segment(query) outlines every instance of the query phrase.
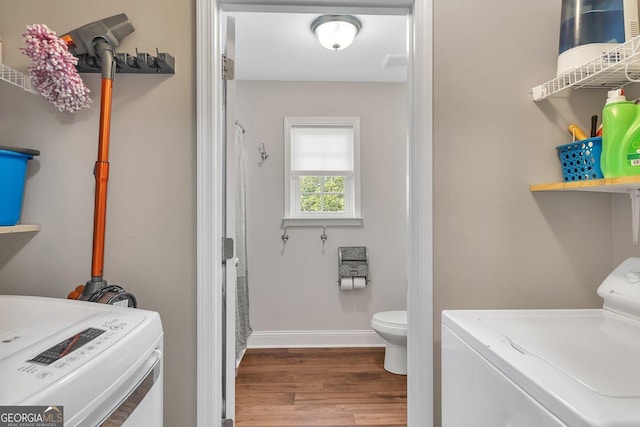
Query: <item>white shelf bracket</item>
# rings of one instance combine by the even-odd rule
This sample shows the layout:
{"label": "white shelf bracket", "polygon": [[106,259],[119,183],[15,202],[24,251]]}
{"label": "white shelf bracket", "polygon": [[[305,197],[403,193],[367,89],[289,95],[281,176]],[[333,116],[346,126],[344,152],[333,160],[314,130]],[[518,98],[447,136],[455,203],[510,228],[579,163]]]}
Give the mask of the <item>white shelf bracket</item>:
{"label": "white shelf bracket", "polygon": [[629,191],[631,201],[632,213],[632,236],[634,245],[638,245],[638,234],[640,223],[640,189],[634,189]]}

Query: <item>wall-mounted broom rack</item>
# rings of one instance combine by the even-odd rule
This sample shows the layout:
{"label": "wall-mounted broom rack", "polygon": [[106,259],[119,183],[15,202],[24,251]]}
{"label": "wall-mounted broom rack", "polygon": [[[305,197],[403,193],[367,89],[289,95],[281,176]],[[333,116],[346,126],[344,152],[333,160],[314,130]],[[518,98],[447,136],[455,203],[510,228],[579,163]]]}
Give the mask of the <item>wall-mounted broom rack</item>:
{"label": "wall-mounted broom rack", "polygon": [[26,91],[35,94],[39,93],[34,89],[32,88],[31,81],[30,77],[26,74],[20,72],[4,64],[0,63],[0,80],[21,88]]}
{"label": "wall-mounted broom rack", "polygon": [[[146,53],[139,53],[136,49],[136,54],[132,55],[127,53],[116,53],[115,57],[116,65],[116,73],[162,74],[175,74],[175,59],[171,54],[156,52],[156,57]],[[101,66],[96,57],[88,55],[83,55],[78,58],[78,62],[76,69],[81,73],[101,73]]]}
{"label": "wall-mounted broom rack", "polygon": [[[116,73],[161,74],[175,74],[175,58],[171,55],[167,53],[157,53],[155,57],[147,53],[140,53],[136,52],[135,56],[127,53],[116,53],[115,57],[116,63]],[[18,71],[4,64],[0,63],[0,80],[21,88],[30,93],[37,94],[38,92],[32,86],[29,75]],[[77,69],[79,73],[97,73],[101,72],[101,67],[95,58],[88,55],[78,59]]]}

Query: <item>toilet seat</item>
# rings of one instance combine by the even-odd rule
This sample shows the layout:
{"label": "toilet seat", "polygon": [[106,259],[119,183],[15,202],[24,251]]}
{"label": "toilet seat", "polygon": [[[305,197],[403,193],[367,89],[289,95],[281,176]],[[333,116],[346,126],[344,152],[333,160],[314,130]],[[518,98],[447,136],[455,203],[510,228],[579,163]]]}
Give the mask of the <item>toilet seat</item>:
{"label": "toilet seat", "polygon": [[396,311],[389,311],[376,313],[373,317],[371,323],[374,328],[379,330],[382,332],[392,333],[398,335],[407,335],[407,312],[404,310],[398,310]]}

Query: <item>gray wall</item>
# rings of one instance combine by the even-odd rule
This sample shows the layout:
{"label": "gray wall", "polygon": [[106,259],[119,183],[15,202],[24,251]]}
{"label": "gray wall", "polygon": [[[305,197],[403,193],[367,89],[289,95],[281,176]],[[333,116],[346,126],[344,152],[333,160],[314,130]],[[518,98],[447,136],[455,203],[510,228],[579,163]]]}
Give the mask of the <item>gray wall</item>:
{"label": "gray wall", "polygon": [[[612,254],[621,242],[616,233],[612,240],[612,219],[618,217],[617,205],[612,214],[612,197],[606,194],[562,193],[529,193],[529,184],[561,181],[561,173],[554,146],[570,142],[566,126],[574,121],[587,130],[591,114],[600,114],[606,95],[602,90],[568,90],[547,101],[534,103],[527,89],[555,77],[561,3],[554,0],[527,2],[500,0],[477,2],[454,0],[434,2],[434,315],[436,393],[436,417],[439,422],[440,310],[462,308],[573,308],[602,306],[595,289],[613,267]],[[625,227],[623,239],[631,239]]]}
{"label": "gray wall", "polygon": [[[23,46],[21,35],[28,24],[45,23],[60,35],[83,24],[121,12],[127,13],[137,30],[120,45],[120,52],[155,52],[156,47],[175,56],[177,72],[172,76],[140,75],[117,75],[114,83],[105,267],[104,276],[111,284],[120,284],[135,294],[142,308],[160,311],[165,333],[165,426],[195,425],[195,249],[195,147],[194,6],[192,1],[131,2],[127,1],[93,2],[88,6],[65,0],[50,2],[28,0],[0,5],[0,32],[4,48],[4,63],[23,71],[30,61],[17,50]],[[97,74],[82,76],[92,91],[93,108],[76,114],[62,113],[38,95],[29,94],[5,83],[0,83],[0,145],[18,146],[39,149],[42,155],[30,163],[22,222],[42,225],[38,233],[0,236],[0,293],[64,297],[72,289],[90,278],[94,178],[92,173],[97,151],[100,82]]]}
{"label": "gray wall", "polygon": [[[254,331],[313,330],[367,330],[373,314],[378,311],[406,308],[405,248],[406,244],[406,169],[407,97],[404,83],[326,83],[237,81],[237,118],[247,130],[244,136],[246,154],[248,243],[251,321]],[[361,120],[362,209],[364,227],[328,227],[328,239],[324,248],[320,239],[321,227],[288,227],[289,240],[283,251],[281,222],[283,217],[283,120],[284,116],[358,116]],[[338,246],[367,246],[370,262],[371,283],[363,291],[339,292],[337,286]],[[264,142],[269,157],[262,167],[258,167],[259,156],[258,147]]]}

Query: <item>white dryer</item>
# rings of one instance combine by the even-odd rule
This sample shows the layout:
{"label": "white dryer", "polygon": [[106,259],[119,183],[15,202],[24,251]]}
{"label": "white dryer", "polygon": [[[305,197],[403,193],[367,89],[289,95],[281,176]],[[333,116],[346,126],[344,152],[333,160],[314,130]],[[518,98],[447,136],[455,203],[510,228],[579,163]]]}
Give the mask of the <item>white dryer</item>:
{"label": "white dryer", "polygon": [[598,288],[598,293],[604,300],[604,309],[548,310],[448,310],[442,312],[442,427],[496,427],[501,426],[524,427],[567,426],[576,427],[640,427],[640,258],[629,258],[613,271]]}
{"label": "white dryer", "polygon": [[162,427],[163,406],[162,397],[163,374],[162,370],[163,332],[159,314],[149,311],[73,300],[17,296],[0,296],[0,407],[54,406],[63,408],[64,426],[113,426]]}

